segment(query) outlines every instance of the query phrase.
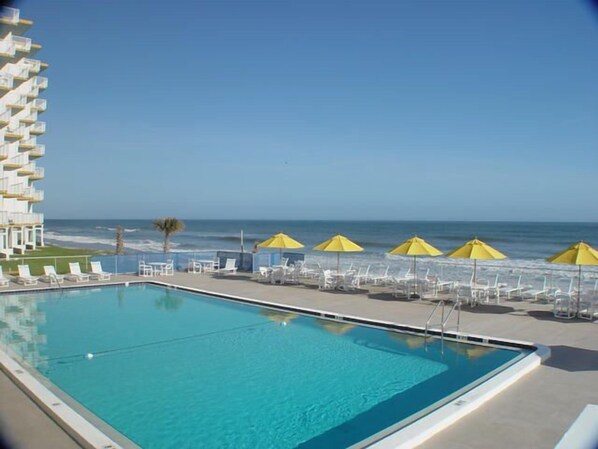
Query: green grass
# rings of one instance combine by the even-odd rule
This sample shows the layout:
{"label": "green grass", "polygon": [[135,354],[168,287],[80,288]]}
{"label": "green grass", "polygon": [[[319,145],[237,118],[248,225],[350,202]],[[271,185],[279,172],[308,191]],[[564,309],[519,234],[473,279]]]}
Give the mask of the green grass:
{"label": "green grass", "polygon": [[[0,262],[0,264],[5,274],[17,275],[17,265],[21,264],[25,264],[29,265],[31,274],[35,276],[43,274],[43,265],[54,265],[58,273],[69,273],[68,263],[73,262],[79,262],[83,271],[89,271],[87,263],[90,259],[82,256],[87,256],[107,254],[104,252],[86,249],[66,248],[55,246],[48,246],[32,251],[27,251],[25,255],[12,255],[10,260]],[[37,259],[41,257],[46,257],[48,258]]]}

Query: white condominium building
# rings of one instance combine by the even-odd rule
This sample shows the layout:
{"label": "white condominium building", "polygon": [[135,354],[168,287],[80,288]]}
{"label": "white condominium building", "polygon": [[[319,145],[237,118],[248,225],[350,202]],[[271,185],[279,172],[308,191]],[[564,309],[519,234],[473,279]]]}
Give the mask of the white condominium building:
{"label": "white condominium building", "polygon": [[48,85],[48,79],[39,75],[48,65],[34,58],[41,46],[23,35],[32,24],[30,20],[21,19],[19,9],[5,7],[0,9],[0,257],[7,258],[14,254],[22,254],[28,249],[34,249],[38,246],[43,246],[43,214],[33,212],[35,203],[43,201],[44,192],[35,187],[35,181],[44,179],[44,169],[37,166],[37,160],[45,154],[45,145],[38,143],[38,137],[45,132],[46,124],[37,117],[46,110],[46,100],[37,97]]}

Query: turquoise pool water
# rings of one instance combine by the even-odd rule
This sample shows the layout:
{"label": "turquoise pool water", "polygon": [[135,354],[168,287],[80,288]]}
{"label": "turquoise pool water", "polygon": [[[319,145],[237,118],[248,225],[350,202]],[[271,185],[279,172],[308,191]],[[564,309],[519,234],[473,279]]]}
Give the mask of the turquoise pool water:
{"label": "turquoise pool water", "polygon": [[445,344],[443,354],[437,341],[427,343],[420,337],[289,314],[178,290],[171,290],[149,284],[56,292],[0,296],[0,338],[51,382],[130,439],[144,448],[338,448],[350,446],[424,409],[521,355],[516,351],[460,344]]}

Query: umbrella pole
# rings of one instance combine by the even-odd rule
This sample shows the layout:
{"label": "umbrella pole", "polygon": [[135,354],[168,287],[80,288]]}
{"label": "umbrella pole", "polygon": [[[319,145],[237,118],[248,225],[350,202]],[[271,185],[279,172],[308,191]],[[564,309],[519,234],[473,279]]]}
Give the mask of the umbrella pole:
{"label": "umbrella pole", "polygon": [[340,274],[340,252],[337,252],[337,274]]}
{"label": "umbrella pole", "polygon": [[414,283],[412,296],[413,298],[417,297],[417,277],[416,258],[417,256],[414,255],[413,257],[413,261],[414,279]]}
{"label": "umbrella pole", "polygon": [[577,305],[577,309],[576,314],[579,314],[580,309],[581,291],[581,265],[579,265],[578,278],[578,290]]}

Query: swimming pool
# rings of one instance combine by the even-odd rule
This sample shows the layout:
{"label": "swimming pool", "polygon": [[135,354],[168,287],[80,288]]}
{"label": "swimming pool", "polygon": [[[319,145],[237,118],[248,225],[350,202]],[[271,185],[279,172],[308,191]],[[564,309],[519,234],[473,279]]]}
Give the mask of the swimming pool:
{"label": "swimming pool", "polygon": [[333,321],[234,302],[215,297],[149,284],[0,295],[0,340],[51,383],[129,439],[144,448],[213,447],[340,448],[358,444],[398,423],[406,423],[524,356],[527,352],[495,347],[445,342],[441,351],[441,341],[375,328]]}

